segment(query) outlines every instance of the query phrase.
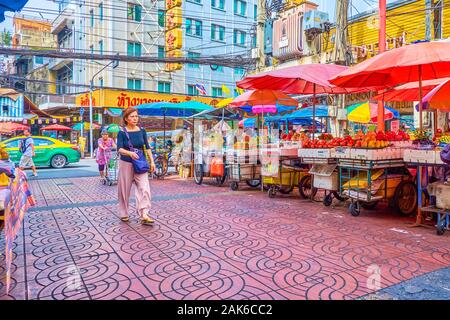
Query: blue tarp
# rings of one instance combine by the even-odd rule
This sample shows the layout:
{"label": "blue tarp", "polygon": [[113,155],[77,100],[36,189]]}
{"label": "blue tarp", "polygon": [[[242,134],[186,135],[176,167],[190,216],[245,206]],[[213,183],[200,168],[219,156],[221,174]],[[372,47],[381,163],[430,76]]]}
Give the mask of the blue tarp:
{"label": "blue tarp", "polygon": [[147,104],[143,104],[136,107],[140,116],[164,117],[162,116],[170,117],[180,117],[182,118],[189,117],[205,110],[214,110],[214,108],[208,105],[199,102],[193,101],[188,101],[190,102],[178,103],[160,102]]}
{"label": "blue tarp", "polygon": [[[292,113],[285,115],[280,119],[284,120],[288,120],[290,122],[299,119],[312,118],[313,116],[313,107],[308,107],[296,111]],[[318,118],[328,117],[328,106],[326,105],[318,105],[314,108],[316,108],[315,113],[315,117]]]}
{"label": "blue tarp", "polygon": [[5,19],[5,11],[9,11],[13,12],[20,11],[25,5],[28,1],[29,0],[0,0],[0,23],[4,21]]}

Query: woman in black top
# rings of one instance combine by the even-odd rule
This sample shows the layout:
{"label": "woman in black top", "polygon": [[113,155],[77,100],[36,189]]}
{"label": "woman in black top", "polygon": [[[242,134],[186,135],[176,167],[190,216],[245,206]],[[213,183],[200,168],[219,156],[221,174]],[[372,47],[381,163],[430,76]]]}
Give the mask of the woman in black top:
{"label": "woman in black top", "polygon": [[[133,182],[135,182],[136,186],[135,196],[136,200],[136,208],[141,219],[141,223],[147,225],[151,224],[155,221],[148,216],[151,208],[151,197],[149,181],[147,173],[139,174],[135,174],[133,166],[132,159],[139,159],[138,154],[130,149],[130,142],[133,148],[144,150],[144,147],[150,161],[151,173],[155,168],[153,157],[147,139],[146,131],[138,126],[139,117],[136,109],[132,108],[128,108],[123,111],[122,118],[125,127],[119,132],[117,140],[117,148],[120,155],[119,166],[118,185],[119,214],[122,221],[129,222],[128,211],[128,207],[131,189]],[[124,129],[129,134],[130,141],[129,141]]]}

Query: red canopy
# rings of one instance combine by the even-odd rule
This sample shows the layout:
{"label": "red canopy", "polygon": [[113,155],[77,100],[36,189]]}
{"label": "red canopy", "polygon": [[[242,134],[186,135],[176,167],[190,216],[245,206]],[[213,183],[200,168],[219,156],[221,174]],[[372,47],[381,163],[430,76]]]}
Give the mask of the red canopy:
{"label": "red canopy", "polygon": [[50,125],[42,128],[41,131],[71,131],[72,129],[72,128],[65,126],[57,124],[53,124],[55,125]]}
{"label": "red canopy", "polygon": [[298,102],[292,98],[285,94],[279,91],[273,90],[269,90],[265,89],[263,90],[254,90],[248,91],[239,96],[232,101],[228,106],[235,107],[245,106],[268,105],[277,105],[277,104],[285,106],[298,106]]}
{"label": "red canopy", "polygon": [[[394,88],[376,96],[372,98],[373,100],[394,101],[400,101],[398,102],[407,101],[420,101],[419,92],[419,82],[412,82],[402,85],[398,86]],[[450,78],[445,78],[441,79],[423,81],[422,84],[423,94],[425,95],[429,93],[433,89],[437,86]]]}
{"label": "red canopy", "polygon": [[344,71],[330,80],[331,83],[337,86],[348,88],[367,87],[391,87],[410,82],[442,78],[450,76],[450,42],[428,42],[409,45],[382,53],[378,55]]}
{"label": "red canopy", "polygon": [[332,64],[308,64],[284,68],[247,77],[237,83],[238,87],[245,89],[264,89],[279,90],[291,94],[324,94],[322,93],[337,94],[363,91],[360,89],[343,89],[331,84],[327,79],[334,77],[348,69],[348,67]]}
{"label": "red canopy", "polygon": [[448,79],[442,83],[429,92],[423,99],[423,103],[428,104],[431,108],[446,112],[450,112],[450,79]]}
{"label": "red canopy", "polygon": [[0,123],[0,132],[6,132],[6,133],[18,131],[30,130],[30,127],[22,124],[10,122],[5,122],[7,123]]}

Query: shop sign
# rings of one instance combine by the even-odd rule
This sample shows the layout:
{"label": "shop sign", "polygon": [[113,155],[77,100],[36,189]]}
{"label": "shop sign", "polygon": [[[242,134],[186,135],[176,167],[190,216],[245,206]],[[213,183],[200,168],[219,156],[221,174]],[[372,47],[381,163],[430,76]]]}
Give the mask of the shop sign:
{"label": "shop sign", "polygon": [[170,9],[176,7],[181,7],[182,3],[182,1],[180,0],[166,0],[166,9]]}
{"label": "shop sign", "polygon": [[[353,57],[359,59],[364,59],[372,57],[378,54],[379,43],[366,44],[359,46],[353,46],[352,51]],[[401,37],[388,38],[386,41],[386,50],[389,50],[401,47],[406,45],[406,33],[404,32]]]}
{"label": "shop sign", "polygon": [[[104,107],[119,108],[125,108],[132,107],[147,103],[161,102],[162,101],[175,103],[179,103],[194,100],[213,106],[217,105],[220,100],[218,99],[203,97],[195,97],[194,99],[190,96],[172,94],[154,93],[150,93],[135,91],[102,89],[104,90],[95,90],[92,96],[96,96],[100,106]],[[76,104],[80,105],[81,100],[85,99],[85,93],[76,97]]]}
{"label": "shop sign", "polygon": [[[183,66],[183,64],[179,63],[166,63],[166,68],[165,66],[166,71],[172,71],[181,70]],[[171,51],[166,53],[166,56],[169,58],[178,58],[183,56],[182,51],[180,50],[173,50]]]}
{"label": "shop sign", "polygon": [[166,31],[171,30],[177,28],[181,28],[182,24],[182,14],[181,7],[175,7],[170,9],[166,12],[165,19],[165,23]]}
{"label": "shop sign", "polygon": [[[89,107],[90,105],[90,98],[89,93],[87,93],[81,96],[79,102],[78,100],[78,96],[77,99],[77,105],[80,106],[85,107]],[[96,106],[96,100],[94,96],[93,95],[92,102],[92,106]],[[82,112],[80,109],[80,114],[83,115],[81,112]]]}
{"label": "shop sign", "polygon": [[174,29],[167,32],[166,33],[166,52],[182,48],[182,30],[180,29]]}

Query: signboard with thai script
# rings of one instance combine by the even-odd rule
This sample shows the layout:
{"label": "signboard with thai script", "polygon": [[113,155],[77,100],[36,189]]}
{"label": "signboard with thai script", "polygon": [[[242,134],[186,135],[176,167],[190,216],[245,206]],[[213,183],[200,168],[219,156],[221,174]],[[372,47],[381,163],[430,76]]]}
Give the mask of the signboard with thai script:
{"label": "signboard with thai script", "polygon": [[[123,90],[100,89],[93,92],[94,101],[93,106],[98,107],[125,108],[137,106],[141,104],[165,101],[166,102],[179,103],[194,100],[213,106],[217,105],[220,99],[196,96],[194,97],[183,95],[158,93],[137,91]],[[89,93],[86,93],[76,96],[76,105],[85,107],[89,106]]]}
{"label": "signboard with thai script", "polygon": [[165,19],[165,25],[166,31],[171,30],[175,28],[181,28],[182,24],[182,14],[181,7],[175,7],[170,9],[166,12]]}
{"label": "signboard with thai script", "polygon": [[[183,32],[181,28],[183,23],[182,7],[182,0],[166,0],[165,28],[166,29],[165,40],[165,47],[166,57],[182,57],[181,49],[183,44],[182,37]],[[165,70],[169,72],[182,69],[183,64],[177,63],[166,63]]]}

